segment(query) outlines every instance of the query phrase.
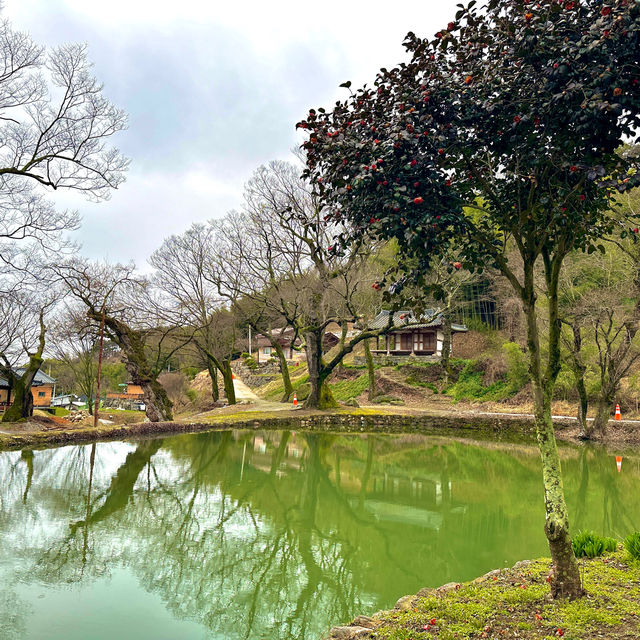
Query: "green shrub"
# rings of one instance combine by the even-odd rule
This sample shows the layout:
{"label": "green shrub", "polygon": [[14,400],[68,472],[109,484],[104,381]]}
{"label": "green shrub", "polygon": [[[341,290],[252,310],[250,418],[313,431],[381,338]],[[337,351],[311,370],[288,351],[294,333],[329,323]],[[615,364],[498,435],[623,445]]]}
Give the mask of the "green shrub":
{"label": "green shrub", "polygon": [[190,402],[194,402],[197,400],[198,394],[196,390],[192,388],[187,388],[185,392],[186,395]]}
{"label": "green shrub", "polygon": [[576,557],[585,557],[594,558],[600,556],[606,552],[612,552],[616,550],[617,546],[617,542],[614,538],[600,536],[593,532],[584,532],[579,532],[573,537],[572,542],[573,550]]}
{"label": "green shrub", "polygon": [[517,343],[507,342],[502,345],[502,349],[505,353],[507,364],[506,380],[508,393],[516,394],[523,386],[529,382],[529,369],[526,355]]}
{"label": "green shrub", "polygon": [[628,553],[636,560],[640,560],[640,532],[634,532],[625,538],[624,545]]}

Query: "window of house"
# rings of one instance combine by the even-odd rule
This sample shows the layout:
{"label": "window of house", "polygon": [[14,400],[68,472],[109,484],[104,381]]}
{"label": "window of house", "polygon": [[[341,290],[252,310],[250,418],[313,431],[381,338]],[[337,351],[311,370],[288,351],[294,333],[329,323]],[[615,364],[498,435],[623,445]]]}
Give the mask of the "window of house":
{"label": "window of house", "polygon": [[410,351],[412,348],[412,335],[410,334],[401,334],[400,339],[401,350],[405,350]]}
{"label": "window of house", "polygon": [[264,347],[263,350],[264,355],[271,355],[272,351],[272,347]]}
{"label": "window of house", "polygon": [[45,392],[41,391],[39,392],[38,393],[38,397],[45,397]]}
{"label": "window of house", "polygon": [[418,333],[414,334],[414,347],[415,351],[435,351],[435,332],[426,332],[424,333]]}

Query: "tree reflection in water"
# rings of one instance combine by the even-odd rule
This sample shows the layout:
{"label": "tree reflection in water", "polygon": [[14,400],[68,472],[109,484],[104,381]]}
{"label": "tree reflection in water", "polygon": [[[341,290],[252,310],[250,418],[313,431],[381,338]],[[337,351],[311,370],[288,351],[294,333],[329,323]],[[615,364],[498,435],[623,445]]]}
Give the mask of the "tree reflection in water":
{"label": "tree reflection in water", "polygon": [[[545,553],[544,536],[533,524],[542,518],[538,455],[534,446],[473,442],[413,435],[390,436],[236,432],[228,431],[115,444],[104,444],[0,455],[0,558],[10,580],[81,588],[124,565],[143,589],[156,594],[176,618],[194,620],[226,638],[318,638],[327,627],[359,613],[391,606],[398,596],[452,580],[465,580],[497,566]],[[568,497],[578,527],[621,536],[635,526],[640,509],[631,492],[638,478],[637,464],[625,464],[625,474],[616,474],[612,458],[599,449],[562,449]],[[26,604],[13,623],[8,616],[15,594],[0,594],[0,630],[4,637],[24,637]]]}

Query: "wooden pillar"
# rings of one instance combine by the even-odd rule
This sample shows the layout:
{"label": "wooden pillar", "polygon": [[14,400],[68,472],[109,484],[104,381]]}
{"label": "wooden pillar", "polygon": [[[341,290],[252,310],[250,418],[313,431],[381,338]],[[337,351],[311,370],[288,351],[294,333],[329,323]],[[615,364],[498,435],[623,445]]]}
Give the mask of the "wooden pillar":
{"label": "wooden pillar", "polygon": [[390,355],[390,341],[389,334],[385,334],[385,340],[386,354],[389,355]]}
{"label": "wooden pillar", "polygon": [[415,342],[416,336],[415,332],[411,332],[411,355],[415,355]]}

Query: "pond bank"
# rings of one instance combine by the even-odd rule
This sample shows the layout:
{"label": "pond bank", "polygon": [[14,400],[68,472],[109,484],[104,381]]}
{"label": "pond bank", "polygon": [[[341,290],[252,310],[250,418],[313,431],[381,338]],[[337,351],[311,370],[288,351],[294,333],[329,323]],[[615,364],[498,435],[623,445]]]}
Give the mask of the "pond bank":
{"label": "pond bank", "polygon": [[358,616],[350,625],[332,628],[328,637],[334,640],[351,640],[369,638],[392,640],[467,640],[479,638],[513,638],[546,640],[563,637],[568,640],[627,639],[640,637],[640,563],[632,562],[620,544],[618,550],[612,554],[590,560],[580,560],[585,596],[575,601],[550,601],[547,581],[551,564],[549,559],[518,562],[513,568],[494,570],[469,583],[450,583],[436,589],[423,589],[414,596],[405,596],[399,599],[394,610],[379,612],[370,617]]}
{"label": "pond bank", "polygon": [[[347,408],[325,412],[305,410],[255,411],[250,406],[233,412],[203,414],[192,419],[158,423],[142,422],[123,425],[78,426],[53,423],[49,425],[41,421],[0,425],[0,450],[108,440],[119,440],[132,437],[164,434],[168,435],[227,429],[290,429],[341,432],[384,432],[388,433],[421,432],[435,433],[445,431],[453,433],[473,432],[501,436],[534,436],[533,417],[524,415],[411,410],[398,408],[389,409]],[[640,425],[634,422],[619,421],[610,423],[609,432],[603,444],[638,444],[640,440]],[[569,441],[577,441],[579,434],[575,420],[558,416],[554,421],[558,438]]]}

